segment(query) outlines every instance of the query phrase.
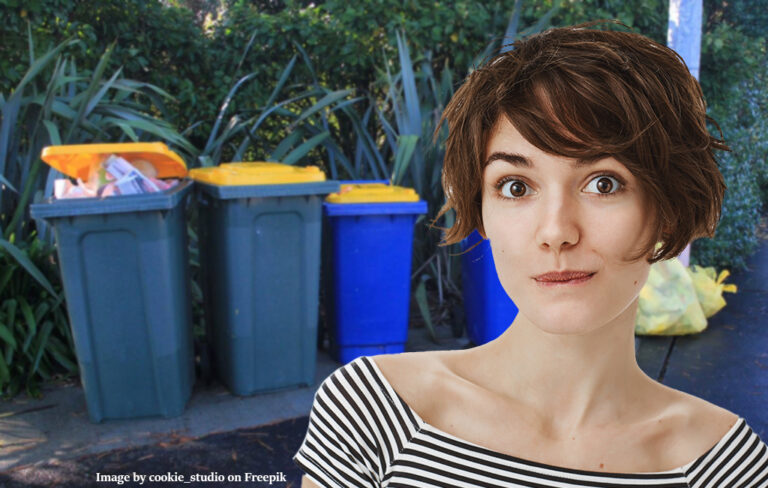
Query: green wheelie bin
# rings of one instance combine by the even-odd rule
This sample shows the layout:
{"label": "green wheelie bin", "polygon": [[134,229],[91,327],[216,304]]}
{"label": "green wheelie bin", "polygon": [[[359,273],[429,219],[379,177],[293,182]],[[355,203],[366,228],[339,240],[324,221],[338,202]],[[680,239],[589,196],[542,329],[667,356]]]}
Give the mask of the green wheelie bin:
{"label": "green wheelie bin", "polygon": [[266,162],[225,163],[217,167],[193,169],[189,174],[196,182],[196,200],[199,211],[199,232],[201,272],[205,305],[206,331],[211,348],[213,369],[216,375],[234,394],[241,396],[314,384],[317,350],[322,207],[324,196],[340,189],[337,181],[326,181],[324,173],[315,166],[302,167]]}
{"label": "green wheelie bin", "polygon": [[30,206],[32,216],[49,222],[53,226],[68,313],[89,416],[92,421],[160,416],[171,417],[180,415],[190,397],[194,381],[194,370],[185,206],[193,183],[185,178],[187,171],[183,160],[161,143],[127,143],[53,146],[44,148],[41,159],[70,177],[83,178],[110,155],[120,156],[129,162],[139,160],[150,163],[156,168],[158,178],[174,177],[182,179],[175,187],[154,193],[49,200]]}

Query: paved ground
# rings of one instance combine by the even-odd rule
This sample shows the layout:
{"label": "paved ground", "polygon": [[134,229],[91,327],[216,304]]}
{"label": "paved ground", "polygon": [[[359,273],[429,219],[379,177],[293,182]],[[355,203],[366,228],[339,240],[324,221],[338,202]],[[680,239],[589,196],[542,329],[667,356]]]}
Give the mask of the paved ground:
{"label": "paved ground", "polygon": [[[185,413],[176,419],[150,419],[92,424],[87,417],[82,389],[77,385],[52,385],[44,389],[44,398],[40,400],[17,399],[10,403],[0,405],[0,427],[0,487],[59,487],[120,486],[116,481],[97,482],[97,474],[121,475],[180,474],[190,481],[193,474],[213,481],[194,483],[199,486],[271,486],[266,482],[222,482],[220,476],[247,474],[285,476],[272,484],[283,487],[298,487],[301,473],[290,461],[307,429],[307,417],[317,385],[339,365],[323,352],[319,352],[315,386],[243,398],[234,396],[218,383],[196,387]],[[768,241],[764,241],[760,250],[750,261],[750,271],[736,274],[728,280],[739,285],[739,293],[726,295],[728,306],[709,321],[708,329],[700,335],[675,338],[643,338],[637,341],[638,362],[647,373],[668,385],[706,399],[741,415],[763,439],[768,438],[768,273]],[[430,342],[425,329],[411,329],[407,350],[454,349],[468,346],[466,337],[455,339],[445,327],[439,330],[440,344]],[[173,482],[146,482],[143,486],[183,486]],[[123,486],[139,486],[131,481]]]}
{"label": "paved ground", "polygon": [[[140,474],[184,473],[188,479],[193,474],[205,475],[214,472],[229,474],[268,474],[282,471],[290,481],[276,486],[297,486],[300,473],[290,460],[306,432],[309,412],[317,386],[340,365],[324,351],[318,351],[315,384],[309,387],[246,397],[236,397],[217,381],[207,385],[197,383],[184,413],[181,417],[112,421],[94,424],[89,421],[83,391],[79,384],[50,384],[43,388],[43,399],[37,400],[21,397],[0,406],[0,441],[0,487],[39,487],[58,486],[62,487],[119,486],[115,483],[96,482],[96,473],[129,474],[133,472]],[[407,346],[408,351],[463,348],[469,344],[466,337],[454,338],[448,327],[437,328],[438,343],[433,342],[425,328],[410,329]],[[210,486],[233,486],[229,483],[215,482]],[[252,482],[242,486],[263,486]],[[195,483],[202,487],[208,483]]]}

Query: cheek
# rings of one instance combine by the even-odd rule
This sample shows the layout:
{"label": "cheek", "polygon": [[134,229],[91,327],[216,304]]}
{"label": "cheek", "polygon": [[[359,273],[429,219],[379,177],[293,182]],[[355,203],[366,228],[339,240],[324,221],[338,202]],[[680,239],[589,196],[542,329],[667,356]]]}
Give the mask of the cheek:
{"label": "cheek", "polygon": [[522,252],[530,248],[535,230],[535,219],[529,218],[527,212],[522,211],[512,212],[508,210],[499,209],[496,205],[484,205],[482,211],[483,226],[486,234],[486,238],[490,240],[494,250],[507,255],[511,252]]}
{"label": "cheek", "polygon": [[483,211],[483,219],[486,235],[490,242],[493,259],[498,277],[508,295],[517,295],[519,286],[528,279],[530,275],[537,268],[530,266],[536,258],[540,259],[534,237],[537,226],[535,217],[526,212],[507,213],[491,210]]}
{"label": "cheek", "polygon": [[646,243],[653,229],[645,214],[636,208],[630,208],[623,212],[604,213],[592,216],[592,222],[587,223],[589,231],[584,232],[586,243],[591,247],[599,250],[602,255],[616,264],[621,264],[631,256],[636,255]]}
{"label": "cheek", "polygon": [[635,296],[639,293],[647,280],[650,267],[645,258],[634,261],[629,261],[629,257],[635,257],[650,236],[652,228],[642,212],[635,210],[626,212],[618,212],[612,215],[604,215],[600,222],[594,223],[596,229],[602,229],[602,232],[591,234],[587,243],[591,249],[597,252],[604,261],[604,266],[613,276],[611,282],[617,292],[622,295]]}

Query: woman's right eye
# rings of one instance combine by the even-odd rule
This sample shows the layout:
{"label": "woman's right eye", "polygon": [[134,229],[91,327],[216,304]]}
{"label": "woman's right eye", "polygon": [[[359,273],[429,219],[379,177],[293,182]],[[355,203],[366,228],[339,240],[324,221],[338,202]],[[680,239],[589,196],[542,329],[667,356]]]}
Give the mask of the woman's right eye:
{"label": "woman's right eye", "polygon": [[517,199],[522,197],[526,195],[529,188],[525,183],[519,180],[507,180],[499,183],[497,188],[500,192],[502,197],[510,199]]}

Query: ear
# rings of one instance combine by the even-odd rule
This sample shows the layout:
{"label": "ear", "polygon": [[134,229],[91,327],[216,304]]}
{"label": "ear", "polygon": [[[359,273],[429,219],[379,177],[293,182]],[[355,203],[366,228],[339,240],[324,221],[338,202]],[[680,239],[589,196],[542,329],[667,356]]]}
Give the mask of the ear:
{"label": "ear", "polygon": [[673,226],[669,224],[667,224],[663,226],[662,231],[662,239],[663,239],[673,234]]}

